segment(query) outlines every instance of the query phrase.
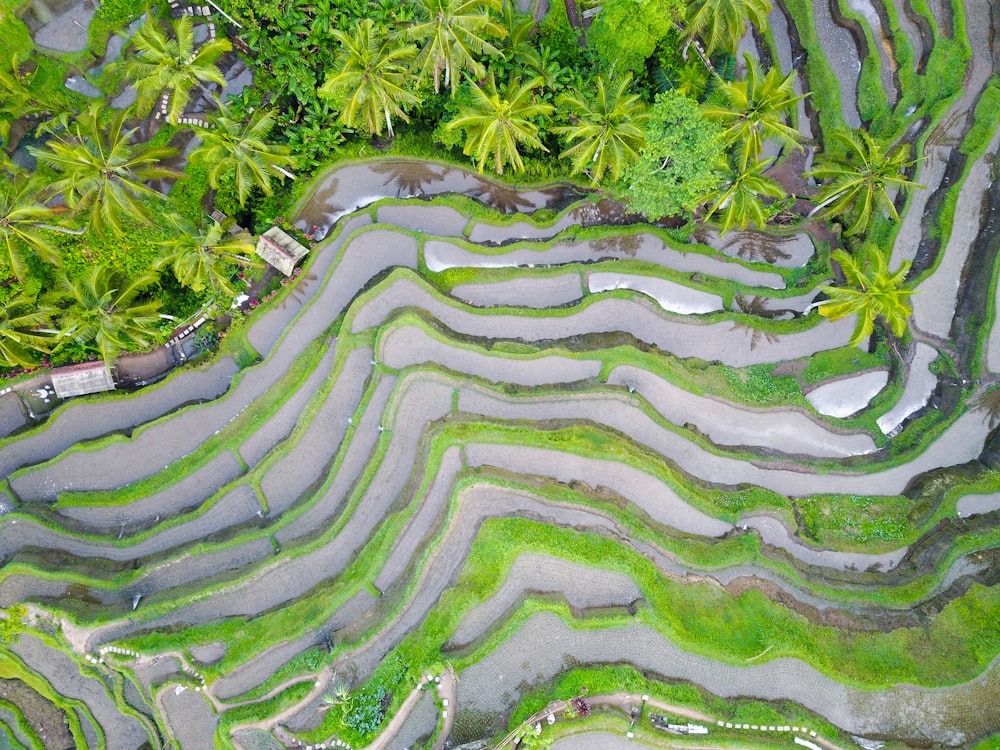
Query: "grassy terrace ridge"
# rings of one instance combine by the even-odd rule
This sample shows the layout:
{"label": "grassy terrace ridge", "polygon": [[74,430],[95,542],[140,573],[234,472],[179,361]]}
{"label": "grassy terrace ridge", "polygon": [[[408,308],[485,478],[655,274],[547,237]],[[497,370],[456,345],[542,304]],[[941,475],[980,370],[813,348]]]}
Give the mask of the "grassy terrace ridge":
{"label": "grassy terrace ridge", "polygon": [[[480,741],[482,750],[796,747],[848,750],[860,737],[902,747],[993,749],[1000,734],[1000,374],[989,369],[996,332],[996,144],[1000,118],[995,6],[972,0],[773,0],[728,29],[717,0],[475,1],[433,35],[461,0],[311,3],[306,0],[220,0],[208,10],[127,2],[0,0],[0,370],[13,390],[0,398],[0,746],[197,750],[305,747],[434,750]],[[44,396],[52,365],[114,358],[85,327],[71,292],[102,265],[143,283],[136,299],[170,316],[146,324],[139,306],[118,324],[124,348],[148,353],[118,361],[117,375],[155,384],[67,400]],[[48,152],[99,144],[115,111],[127,119],[124,151],[178,168],[178,179],[123,167],[116,202],[77,191],[86,181]],[[858,157],[836,133],[859,119],[885,161],[910,150],[875,180],[872,215],[838,198],[824,168],[856,171]],[[311,250],[288,279],[239,260],[268,226],[280,226]],[[653,713],[707,727],[706,735],[676,736],[654,726]],[[780,104],[760,121],[752,99],[767,89]],[[198,316],[209,319],[189,340],[161,345]],[[468,58],[446,39],[457,24],[472,41]],[[497,106],[517,132],[493,142]],[[928,185],[897,192],[899,176]]]}

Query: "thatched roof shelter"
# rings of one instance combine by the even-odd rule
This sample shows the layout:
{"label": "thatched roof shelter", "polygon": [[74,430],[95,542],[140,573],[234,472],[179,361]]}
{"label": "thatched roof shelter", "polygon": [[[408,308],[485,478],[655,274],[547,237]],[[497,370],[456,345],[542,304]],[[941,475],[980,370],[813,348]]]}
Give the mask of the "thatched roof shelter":
{"label": "thatched roof shelter", "polygon": [[256,248],[257,255],[286,276],[291,276],[297,262],[308,253],[308,249],[275,225],[259,236]]}
{"label": "thatched roof shelter", "polygon": [[103,361],[101,362],[83,363],[64,367],[56,368],[51,371],[51,377],[56,396],[60,398],[66,398],[100,392],[114,390],[115,386],[110,370]]}

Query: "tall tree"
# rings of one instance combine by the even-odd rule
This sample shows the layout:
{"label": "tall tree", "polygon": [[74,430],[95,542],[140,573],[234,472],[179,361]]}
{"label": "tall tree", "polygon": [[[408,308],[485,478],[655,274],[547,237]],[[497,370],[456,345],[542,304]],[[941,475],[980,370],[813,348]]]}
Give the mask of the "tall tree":
{"label": "tall tree", "polygon": [[842,250],[835,251],[830,257],[840,265],[848,287],[820,287],[830,298],[819,305],[819,313],[833,321],[854,314],[860,317],[850,343],[854,347],[872,334],[876,320],[880,318],[886,322],[897,337],[905,332],[908,318],[912,311],[908,299],[915,291],[901,288],[911,264],[906,260],[896,272],[889,272],[887,255],[873,245],[865,245],[855,258]]}
{"label": "tall tree", "polygon": [[719,83],[718,88],[727,101],[727,106],[707,106],[703,109],[705,116],[725,127],[724,138],[727,144],[739,144],[739,168],[744,169],[759,158],[763,151],[763,141],[771,139],[790,145],[798,145],[802,135],[784,122],[784,117],[800,99],[807,95],[795,96],[793,83],[794,71],[782,77],[779,67],[772,67],[765,76],[758,61],[747,53],[746,58],[746,78],[742,81]]}
{"label": "tall tree", "polygon": [[225,86],[225,78],[214,63],[219,56],[233,47],[225,38],[210,39],[196,48],[191,16],[185,15],[171,23],[173,37],[167,35],[156,18],[151,15],[132,39],[138,54],[130,59],[125,69],[138,93],[137,106],[147,112],[165,90],[169,93],[170,99],[167,120],[175,125],[184,112],[194,87],[207,82]]}
{"label": "tall tree", "polygon": [[671,31],[674,23],[683,17],[683,0],[604,0],[600,12],[595,17],[587,34],[588,43],[594,48],[606,70],[619,74],[629,71],[637,74],[644,69],[646,61]]}
{"label": "tall tree", "polygon": [[26,250],[32,250],[48,263],[58,264],[59,258],[57,251],[47,239],[39,224],[51,219],[52,210],[37,199],[37,183],[23,178],[8,176],[0,181],[0,265],[6,265],[10,274],[22,281],[28,273]]}
{"label": "tall tree", "polygon": [[33,297],[22,292],[5,301],[0,308],[0,367],[29,367],[38,363],[40,354],[49,352],[55,340],[53,335],[46,331],[55,310],[47,305],[41,304]]}
{"label": "tall tree", "polygon": [[13,122],[22,118],[39,116],[59,109],[60,105],[45,89],[33,90],[30,85],[37,68],[30,72],[24,72],[15,53],[0,66],[0,140],[5,148],[10,149],[9,137]]}
{"label": "tall tree", "polygon": [[538,128],[530,118],[551,114],[554,108],[551,104],[535,101],[533,89],[543,84],[540,76],[524,83],[512,78],[499,91],[491,73],[483,88],[470,81],[471,105],[460,108],[458,115],[445,125],[448,130],[462,129],[466,135],[465,155],[473,155],[480,173],[489,159],[498,174],[503,174],[505,165],[510,164],[518,171],[525,169],[518,149],[519,145],[546,150],[537,136]]}
{"label": "tall tree", "polygon": [[772,5],[771,0],[689,0],[686,13],[686,39],[688,43],[696,37],[702,40],[708,55],[718,49],[735,52],[741,38],[746,34],[747,26],[751,23],[759,29],[765,27]]}
{"label": "tall tree", "polygon": [[722,128],[704,117],[696,102],[675,91],[659,95],[650,111],[646,129],[646,143],[640,150],[639,159],[625,170],[621,198],[633,209],[652,219],[682,214],[695,208],[703,197],[718,185],[724,150]]}
{"label": "tall tree", "polygon": [[499,55],[500,51],[489,39],[502,39],[507,32],[489,13],[501,10],[502,0],[411,0],[418,20],[408,28],[408,34],[422,46],[415,60],[419,78],[433,77],[436,92],[440,90],[441,77],[444,73],[444,84],[454,95],[463,71],[478,79],[485,75],[485,68],[478,58],[483,55]]}
{"label": "tall tree", "polygon": [[121,110],[106,124],[102,121],[103,107],[95,102],[88,110],[75,119],[61,137],[50,142],[43,148],[29,147],[29,152],[63,176],[47,185],[46,193],[62,196],[67,206],[78,212],[88,211],[89,225],[99,233],[109,228],[116,233],[122,233],[122,219],[129,218],[151,221],[151,213],[146,201],[163,199],[162,194],[143,183],[149,180],[181,177],[179,171],[159,165],[161,161],[176,154],[176,149],[131,143],[137,128],[125,129],[124,124],[131,110]]}
{"label": "tall tree", "polygon": [[648,119],[645,105],[638,95],[627,93],[632,81],[632,74],[625,74],[616,84],[610,83],[602,75],[594,79],[594,96],[586,96],[578,91],[561,94],[556,103],[569,112],[574,124],[553,128],[555,132],[563,134],[568,142],[575,143],[560,154],[560,158],[571,158],[573,174],[589,172],[593,184],[597,185],[608,172],[615,182],[621,178],[627,166],[639,158],[638,152],[645,142],[644,125]]}
{"label": "tall tree", "polygon": [[352,129],[359,117],[369,132],[380,137],[384,126],[393,137],[392,116],[399,117],[408,122],[405,108],[419,104],[420,98],[407,88],[407,64],[415,56],[417,49],[414,44],[403,44],[397,36],[376,31],[374,23],[371,19],[364,19],[349,33],[339,29],[330,32],[341,45],[334,68],[318,91],[320,97],[335,99],[340,105],[339,121]]}
{"label": "tall tree", "polygon": [[162,317],[159,313],[160,302],[142,298],[144,291],[157,282],[158,277],[152,273],[126,278],[107,266],[94,265],[78,278],[71,279],[64,274],[60,275],[53,299],[67,306],[62,309],[60,320],[63,337],[70,338],[82,345],[95,345],[106,364],[111,365],[120,353],[134,347],[146,348],[152,345],[156,326]]}
{"label": "tall tree", "polygon": [[907,142],[888,149],[866,131],[860,129],[853,131],[835,131],[827,141],[828,148],[840,147],[845,151],[842,156],[823,155],[817,167],[807,174],[825,183],[816,199],[816,211],[823,211],[824,215],[843,215],[854,218],[846,234],[856,234],[866,231],[876,210],[885,210],[893,220],[900,220],[888,189],[901,191],[925,187],[907,179],[902,172],[918,161],[909,159],[910,147]]}
{"label": "tall tree", "polygon": [[735,164],[731,164],[728,172],[719,186],[705,197],[703,201],[713,203],[704,218],[706,222],[716,214],[719,218],[721,236],[735,227],[744,231],[751,223],[761,229],[767,222],[767,209],[762,199],[766,198],[779,199],[785,197],[785,192],[778,182],[762,173],[770,166],[770,160],[760,160],[744,169]]}
{"label": "tall tree", "polygon": [[223,176],[234,173],[238,199],[241,205],[245,204],[253,188],[258,187],[267,195],[273,194],[272,177],[276,174],[284,174],[284,168],[293,166],[293,161],[288,148],[267,142],[267,138],[275,123],[273,112],[263,109],[257,109],[245,124],[233,119],[226,108],[222,107],[218,113],[207,115],[208,127],[195,126],[195,130],[202,143],[189,155],[194,159],[200,159],[210,166],[209,183],[213,189],[219,188]]}
{"label": "tall tree", "polygon": [[230,281],[234,268],[247,268],[261,265],[253,256],[254,242],[248,233],[244,232],[234,235],[226,233],[220,224],[214,221],[197,225],[179,216],[173,216],[169,221],[174,232],[170,238],[160,243],[165,253],[156,263],[156,268],[169,267],[181,285],[200,292],[208,287],[218,293],[233,296],[237,293]]}

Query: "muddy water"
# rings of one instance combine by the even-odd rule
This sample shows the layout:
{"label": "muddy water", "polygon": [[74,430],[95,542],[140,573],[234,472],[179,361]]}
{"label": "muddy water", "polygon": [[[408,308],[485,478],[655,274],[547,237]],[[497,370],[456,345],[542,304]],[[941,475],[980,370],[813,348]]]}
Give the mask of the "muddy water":
{"label": "muddy water", "polygon": [[554,185],[523,192],[511,187],[490,181],[474,173],[458,168],[423,161],[387,159],[368,163],[352,164],[336,169],[324,178],[301,207],[297,222],[298,227],[308,232],[314,227],[317,240],[325,237],[338,219],[347,214],[384,198],[420,198],[449,193],[464,195],[502,213],[528,213],[542,208],[558,210],[580,198],[583,194],[570,185]]}

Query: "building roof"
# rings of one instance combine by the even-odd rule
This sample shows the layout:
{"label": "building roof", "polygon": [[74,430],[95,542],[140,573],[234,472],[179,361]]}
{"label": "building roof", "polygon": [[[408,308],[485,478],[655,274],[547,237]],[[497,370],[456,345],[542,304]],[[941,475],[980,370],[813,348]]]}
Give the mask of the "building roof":
{"label": "building roof", "polygon": [[110,370],[103,362],[93,362],[52,369],[51,374],[52,383],[57,397],[65,398],[99,392],[114,390],[115,386]]}
{"label": "building roof", "polygon": [[257,255],[286,276],[291,276],[297,262],[308,253],[308,249],[275,225],[259,236],[256,248]]}

